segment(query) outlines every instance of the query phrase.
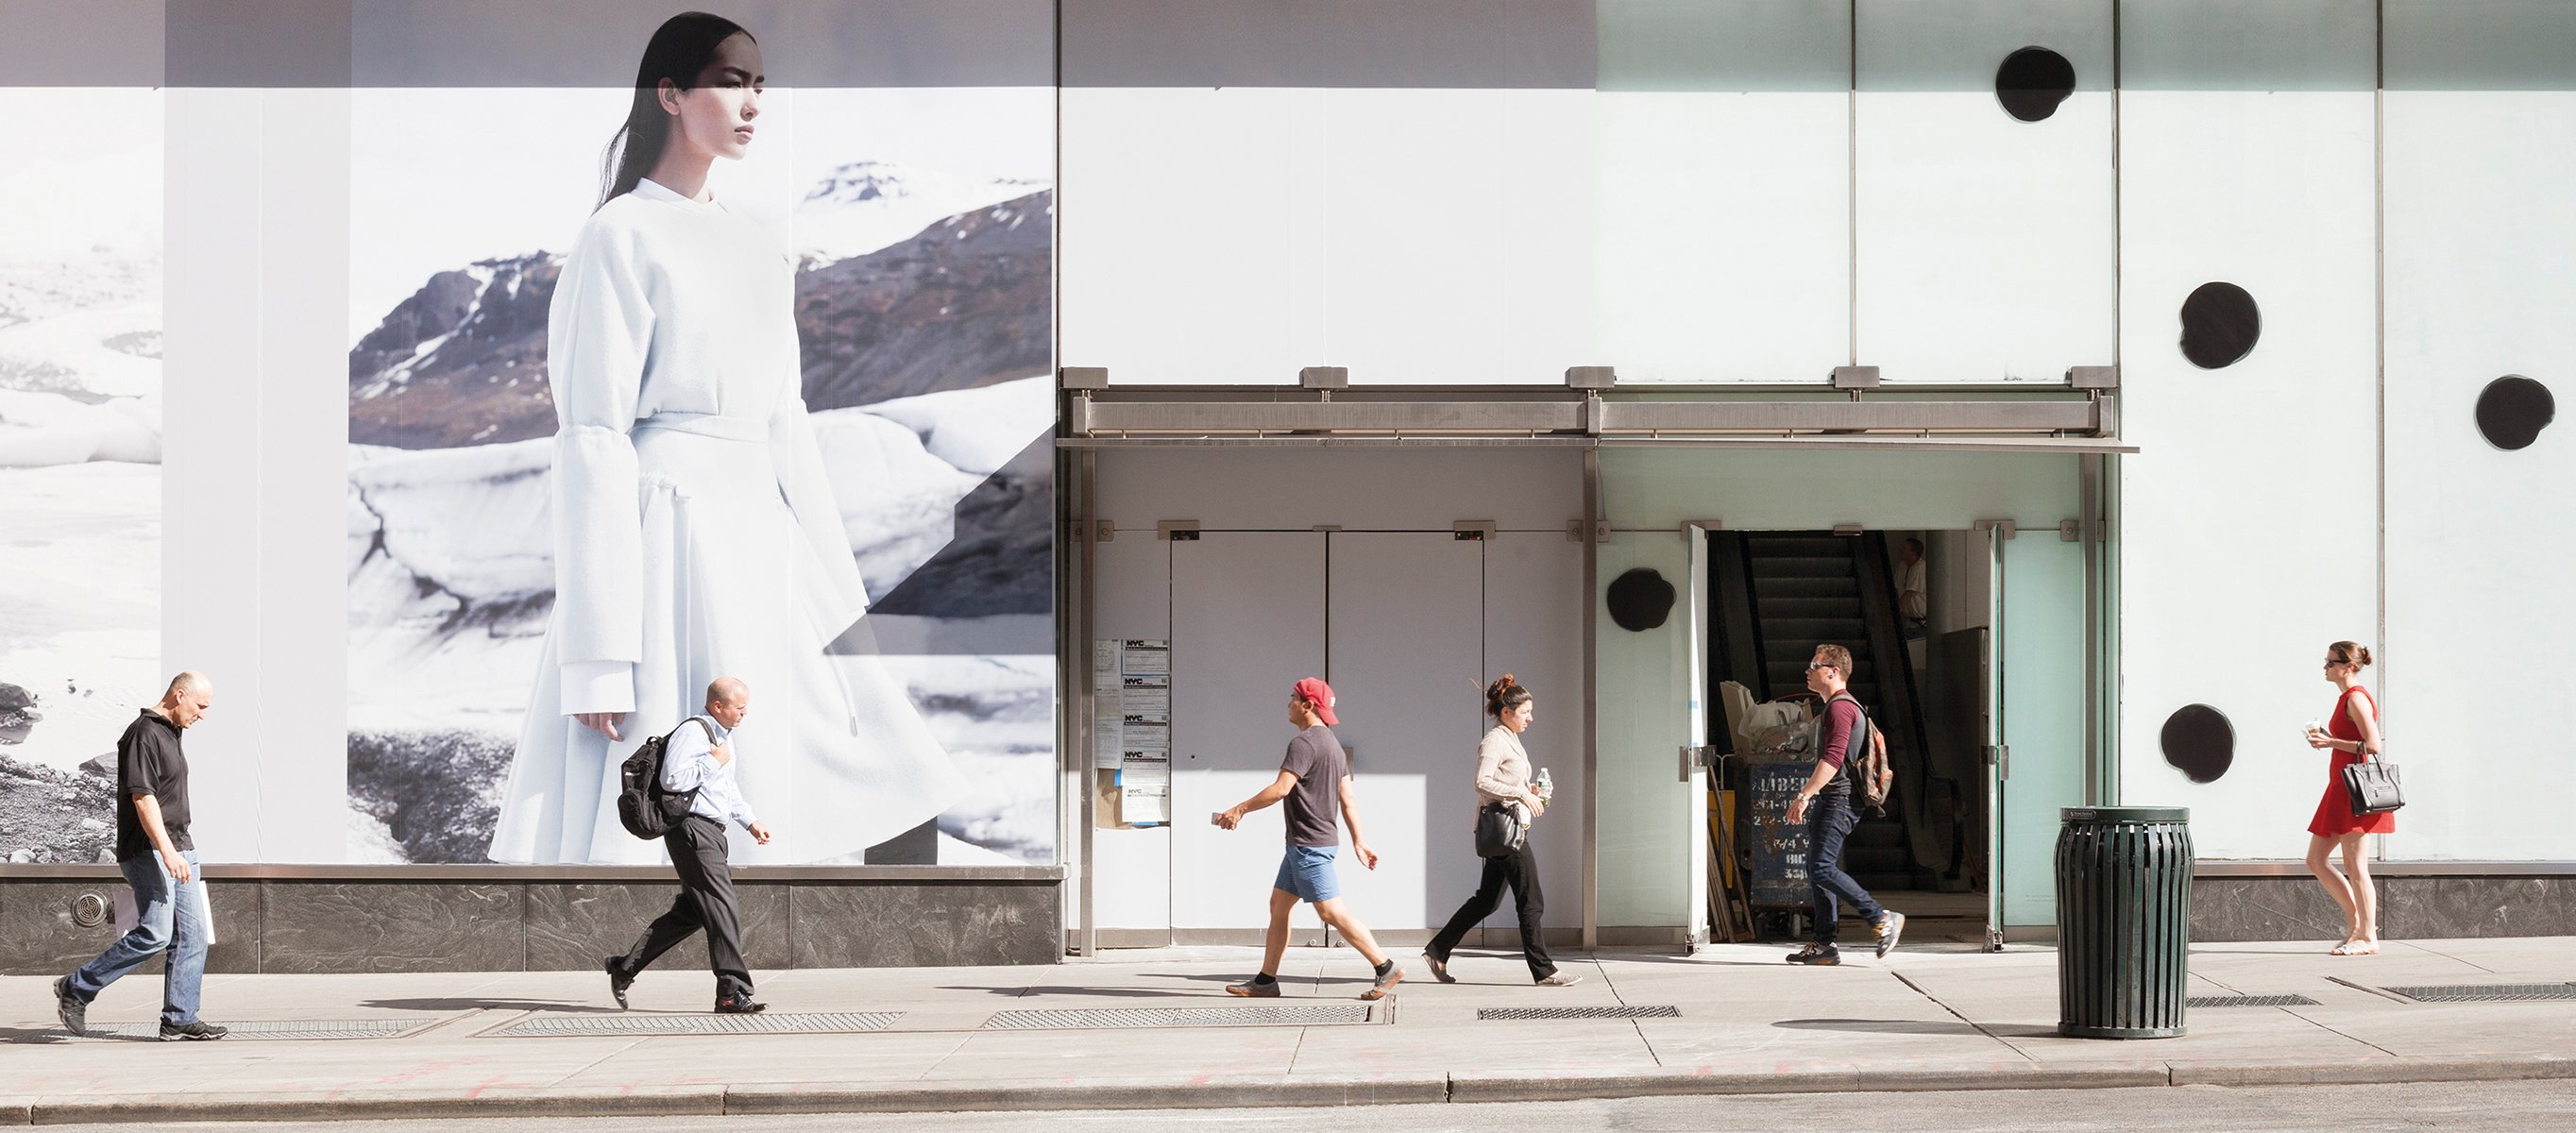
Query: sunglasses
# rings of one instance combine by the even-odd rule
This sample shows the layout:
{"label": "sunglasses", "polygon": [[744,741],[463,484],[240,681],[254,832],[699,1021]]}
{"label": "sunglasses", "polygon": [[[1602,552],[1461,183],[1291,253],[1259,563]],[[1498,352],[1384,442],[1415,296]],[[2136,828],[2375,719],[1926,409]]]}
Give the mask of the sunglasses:
{"label": "sunglasses", "polygon": [[1811,671],[1819,669],[1833,669],[1838,667],[1831,663],[1821,662],[1811,662],[1806,668]]}
{"label": "sunglasses", "polygon": [[2348,665],[2352,663],[2349,658],[2336,658],[2330,657],[2324,660],[2324,667],[2331,667],[2339,665]]}

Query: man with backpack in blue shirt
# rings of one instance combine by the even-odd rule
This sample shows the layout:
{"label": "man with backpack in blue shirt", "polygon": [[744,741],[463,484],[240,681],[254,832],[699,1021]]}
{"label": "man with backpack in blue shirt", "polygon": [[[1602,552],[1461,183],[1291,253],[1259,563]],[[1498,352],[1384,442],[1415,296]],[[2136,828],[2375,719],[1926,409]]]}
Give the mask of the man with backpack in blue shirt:
{"label": "man with backpack in blue shirt", "polygon": [[748,714],[748,686],[734,677],[720,677],[708,686],[705,713],[687,719],[665,739],[658,785],[667,796],[687,798],[686,813],[671,824],[662,837],[683,888],[667,912],[649,924],[629,952],[604,960],[614,998],[621,1009],[628,1006],[628,990],[638,974],[662,953],[703,928],[717,986],[716,1013],[752,1014],[767,1006],[752,999],[752,984],[743,953],[737,901],[731,881],[726,821],[738,824],[759,844],[768,844],[773,833],[755,817],[736,783],[732,734]]}

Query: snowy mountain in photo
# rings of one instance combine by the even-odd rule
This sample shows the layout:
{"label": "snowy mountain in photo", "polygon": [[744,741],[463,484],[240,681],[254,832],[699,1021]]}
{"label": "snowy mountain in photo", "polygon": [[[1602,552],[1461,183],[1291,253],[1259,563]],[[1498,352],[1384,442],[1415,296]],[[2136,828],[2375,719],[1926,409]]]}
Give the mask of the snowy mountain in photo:
{"label": "snowy mountain in photo", "polygon": [[101,88],[55,97],[21,90],[22,104],[46,106],[43,144],[18,147],[0,173],[0,357],[0,861],[89,862],[113,835],[100,817],[114,792],[112,758],[102,774],[99,762],[160,680],[162,529],[161,421],[163,244],[161,102],[158,91]]}
{"label": "snowy mountain in photo", "polygon": [[[866,405],[898,397],[983,386],[1049,372],[1051,357],[1052,191],[1038,184],[970,179],[857,161],[821,181],[799,209],[796,232],[805,252],[796,287],[796,320],[805,367],[804,398],[816,410]],[[540,251],[470,263],[436,273],[359,340],[350,353],[350,439],[353,443],[423,449],[512,442],[552,435],[556,422],[545,370],[546,321],[562,256]]]}
{"label": "snowy mountain in photo", "polygon": [[1023,197],[1048,187],[1044,183],[1019,179],[987,179],[863,159],[840,166],[814,184],[794,210],[791,226],[795,251],[809,267],[875,252],[910,239],[940,220]]}

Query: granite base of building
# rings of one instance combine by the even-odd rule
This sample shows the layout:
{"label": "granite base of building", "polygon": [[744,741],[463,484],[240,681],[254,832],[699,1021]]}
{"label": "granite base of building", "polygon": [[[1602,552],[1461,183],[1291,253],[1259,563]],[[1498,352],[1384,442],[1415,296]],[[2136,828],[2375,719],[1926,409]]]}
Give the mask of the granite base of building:
{"label": "granite base of building", "polygon": [[[2402,872],[2377,877],[2381,937],[2394,940],[2481,937],[2576,935],[2576,875],[2423,875]],[[2197,876],[2191,888],[2191,938],[2196,942],[2309,940],[2341,940],[2346,920],[2321,883],[2301,868],[2298,872],[2256,876]]]}
{"label": "granite base of building", "polygon": [[[216,866],[208,880],[216,934],[208,971],[220,973],[337,973],[451,971],[587,970],[631,945],[646,922],[667,909],[678,889],[665,871],[658,879],[390,878],[233,876]],[[784,878],[738,879],[747,960],[754,969],[1045,964],[1063,958],[1063,931],[1057,870],[985,870],[1019,877],[891,876]],[[91,958],[115,937],[111,911],[122,884],[110,869],[95,876],[0,877],[0,975],[57,975]],[[692,940],[657,961],[656,968],[704,967],[704,944]],[[904,867],[864,867],[869,874],[899,873]]]}

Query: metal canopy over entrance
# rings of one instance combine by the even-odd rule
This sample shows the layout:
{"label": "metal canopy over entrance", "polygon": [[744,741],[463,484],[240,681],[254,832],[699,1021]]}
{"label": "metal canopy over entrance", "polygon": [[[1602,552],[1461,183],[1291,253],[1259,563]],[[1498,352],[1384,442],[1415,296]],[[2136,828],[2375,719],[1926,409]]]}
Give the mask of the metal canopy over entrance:
{"label": "metal canopy over entrance", "polygon": [[1882,387],[1866,379],[1835,386],[1681,386],[1566,388],[1519,386],[1339,386],[1328,376],[1296,386],[1108,386],[1103,371],[1067,368],[1062,448],[1217,445],[1424,445],[1525,446],[1720,445],[1732,447],[1848,447],[2120,453],[2136,451],[2117,442],[2117,390],[2101,378],[2073,379],[2064,387],[2025,383],[1972,387]]}

